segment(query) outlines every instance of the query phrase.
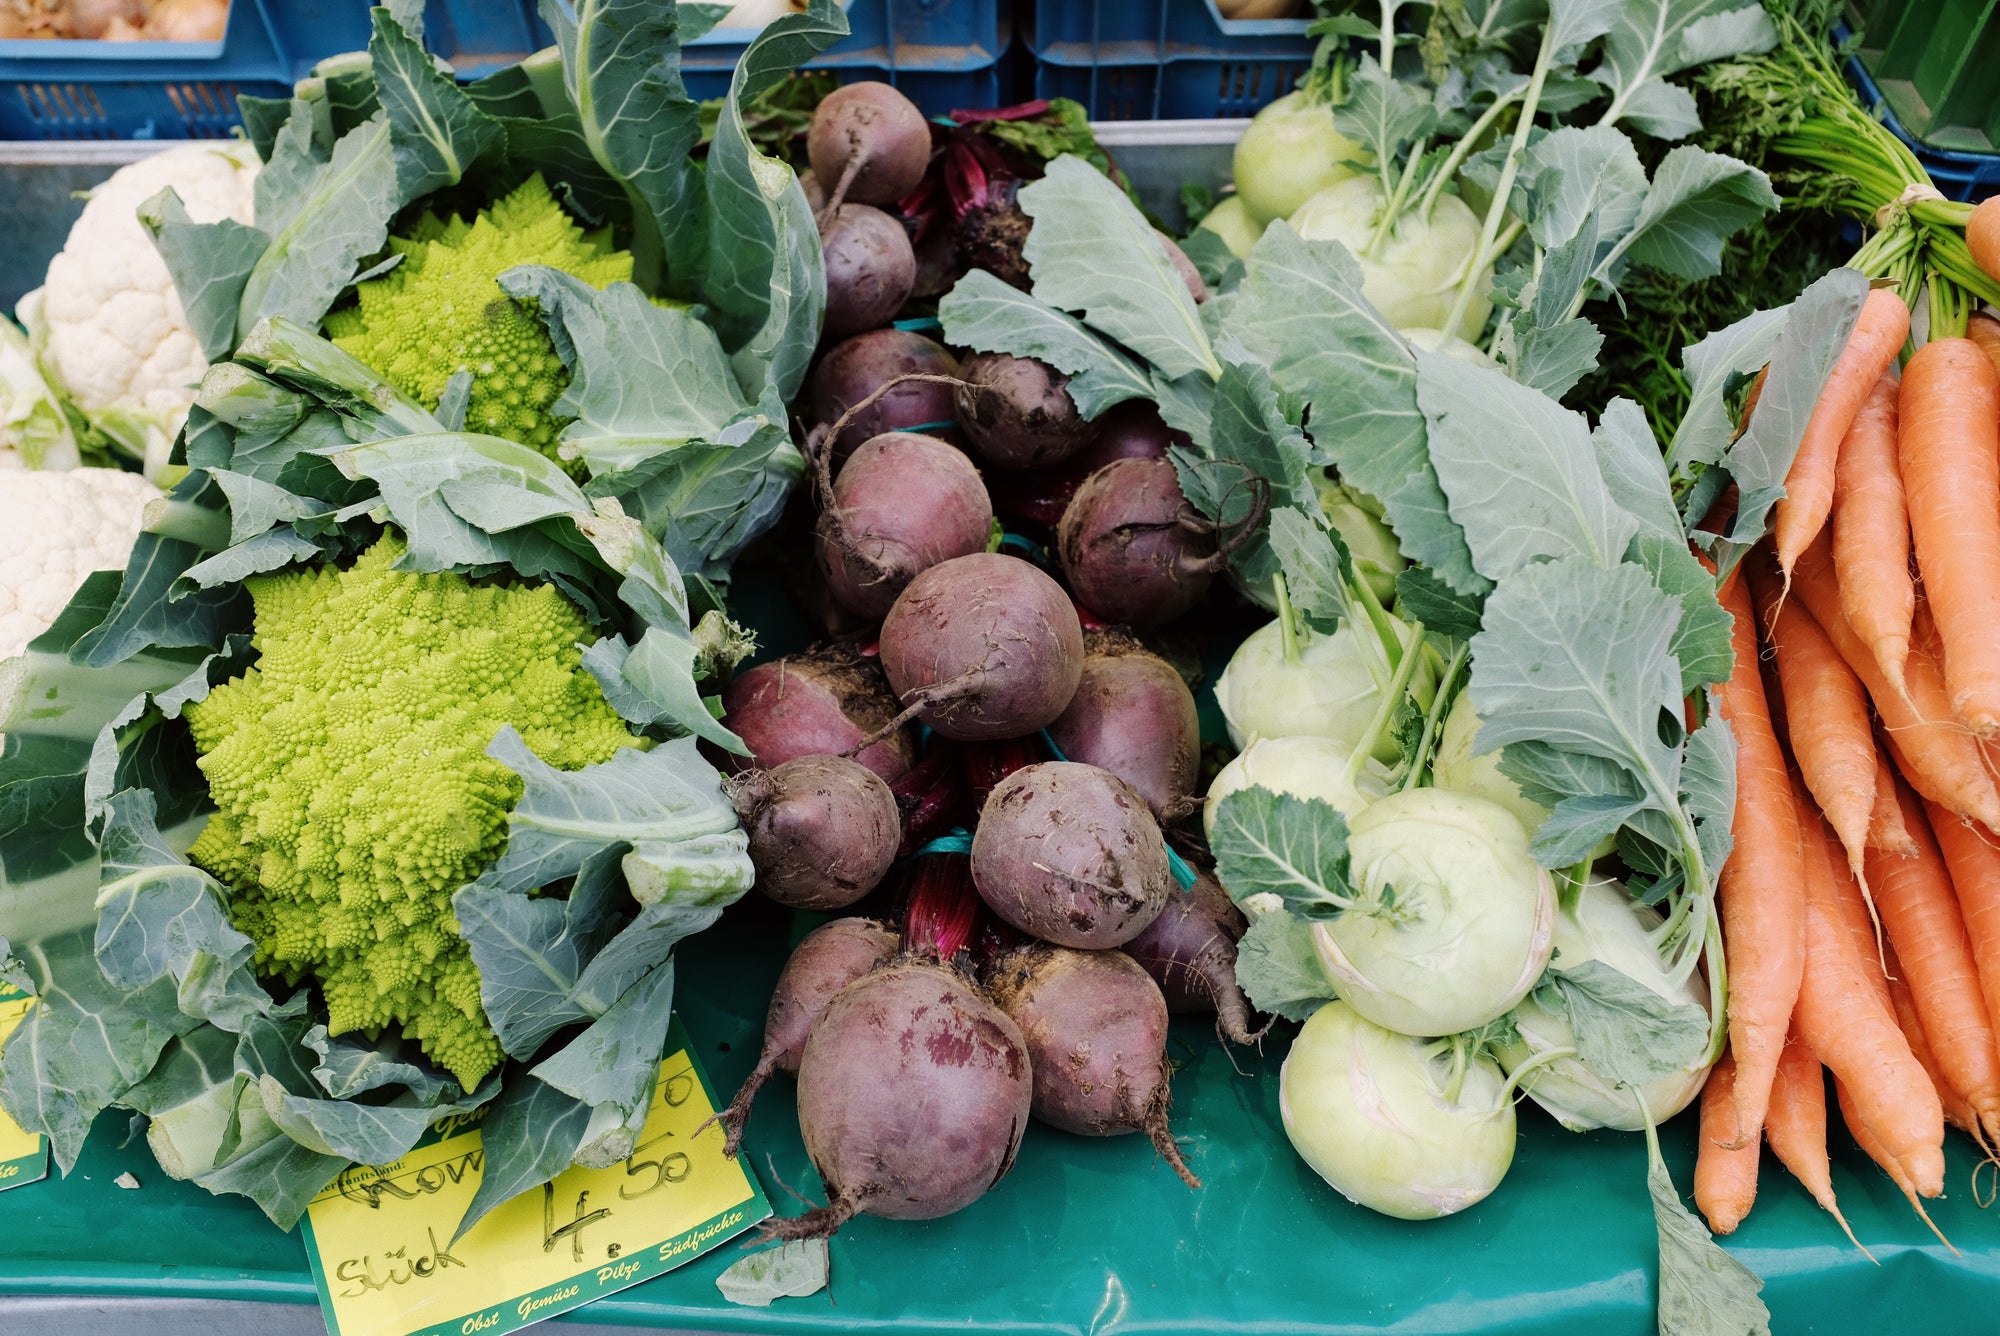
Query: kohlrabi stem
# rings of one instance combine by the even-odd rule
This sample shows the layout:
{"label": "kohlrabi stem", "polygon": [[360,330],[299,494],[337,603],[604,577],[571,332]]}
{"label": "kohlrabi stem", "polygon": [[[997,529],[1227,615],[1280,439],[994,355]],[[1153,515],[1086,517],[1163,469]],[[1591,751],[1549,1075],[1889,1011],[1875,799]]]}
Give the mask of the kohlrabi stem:
{"label": "kohlrabi stem", "polygon": [[1466,1041],[1463,1035],[1455,1035],[1450,1038],[1452,1053],[1452,1071],[1447,1083],[1445,1094],[1448,1102],[1455,1105],[1458,1101],[1462,1088],[1464,1076],[1468,1066]]}
{"label": "kohlrabi stem", "polygon": [[[1422,657],[1417,646],[1405,654],[1389,684],[1382,692],[1382,697],[1362,737],[1357,743],[1345,767],[1346,782],[1351,787],[1407,693],[1410,681]],[[1423,629],[1419,623],[1415,628],[1420,638]]]}
{"label": "kohlrabi stem", "polygon": [[1370,623],[1383,649],[1386,662],[1392,671],[1399,667],[1404,653],[1403,641],[1396,631],[1389,613],[1382,605],[1367,580],[1361,578],[1350,586],[1351,594],[1358,594]]}
{"label": "kohlrabi stem", "polygon": [[1406,159],[1404,167],[1392,191],[1386,174],[1386,164],[1382,164],[1385,201],[1380,218],[1365,247],[1365,254],[1367,258],[1379,259],[1380,248],[1392,234],[1404,203],[1413,185],[1420,161],[1428,146],[1428,136],[1412,146]]}
{"label": "kohlrabi stem", "polygon": [[1440,721],[1450,707],[1457,676],[1469,655],[1469,643],[1461,643],[1454,651],[1439,678],[1431,708],[1426,713],[1424,726],[1414,757],[1408,758],[1409,764],[1401,786],[1406,790],[1418,787],[1426,776],[1426,762],[1440,726]]}
{"label": "kohlrabi stem", "polygon": [[1379,35],[1380,64],[1386,77],[1394,78],[1393,66],[1396,41],[1394,28],[1395,14],[1402,0],[1382,0],[1381,8],[1382,14]]}
{"label": "kohlrabi stem", "polygon": [[1726,957],[1719,917],[1710,915],[1705,932],[1705,949],[1708,960],[1708,976],[1711,1032],[1706,1057],[1707,1062],[1712,1063],[1719,1058],[1727,1036],[1727,1011],[1728,993]]}
{"label": "kohlrabi stem", "polygon": [[1492,1114],[1496,1116],[1507,1107],[1516,1090],[1520,1088],[1522,1078],[1534,1070],[1559,1060],[1577,1056],[1577,1050],[1571,1046],[1560,1046],[1537,1053],[1514,1068],[1503,1086]]}
{"label": "kohlrabi stem", "polygon": [[1656,1169],[1664,1173],[1666,1168],[1660,1148],[1655,1121],[1650,1112],[1650,1108],[1641,1091],[1636,1087],[1632,1087],[1632,1094],[1639,1106],[1643,1118],[1647,1144],[1649,1172]]}
{"label": "kohlrabi stem", "polygon": [[1491,128],[1505,109],[1513,105],[1520,97],[1520,90],[1508,90],[1496,96],[1492,105],[1476,120],[1468,131],[1457,143],[1434,177],[1419,205],[1419,215],[1427,224],[1446,188],[1485,133]]}
{"label": "kohlrabi stem", "polygon": [[1545,29],[1506,159],[1482,223],[1480,239],[1473,252],[1473,264],[1461,283],[1453,306],[1442,328],[1447,335],[1455,335],[1472,302],[1477,278],[1484,268],[1483,259],[1500,233],[1502,216],[1508,211],[1512,187],[1529,140],[1540,98],[1553,65],[1556,24],[1550,24]]}
{"label": "kohlrabi stem", "polygon": [[1300,647],[1287,585],[1284,575],[1280,572],[1272,576],[1280,629],[1283,658],[1286,663],[1296,665],[1300,660]]}

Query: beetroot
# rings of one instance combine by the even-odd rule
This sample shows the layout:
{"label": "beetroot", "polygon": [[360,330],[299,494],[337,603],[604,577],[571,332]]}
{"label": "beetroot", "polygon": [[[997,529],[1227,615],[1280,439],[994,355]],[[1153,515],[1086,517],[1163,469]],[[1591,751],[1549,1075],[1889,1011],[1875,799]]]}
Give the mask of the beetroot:
{"label": "beetroot", "polygon": [[962,361],[959,374],[968,383],[957,392],[958,417],[981,457],[998,467],[1009,469],[1040,468],[1073,455],[1088,443],[1095,429],[1083,418],[1067,389],[1068,376],[1039,360],[994,353],[975,353]]}
{"label": "beetroot", "polygon": [[893,1219],[930,1219],[962,1209],[990,1189],[1011,1168],[1030,1112],[1033,1088],[1029,1057],[1019,1029],[953,968],[909,957],[859,978],[833,999],[813,1027],[799,1066],[798,1108],[803,1144],[828,1188],[828,1204],[799,1217],[768,1223],[766,1236],[784,1239],[827,1237],[858,1212]]}
{"label": "beetroot", "polygon": [[1194,697],[1179,673],[1128,635],[1113,631],[1091,631],[1085,637],[1086,655],[1078,690],[1064,713],[1049,726],[1048,733],[1064,757],[1109,771],[1137,790],[1160,821],[1172,821],[1192,810],[1199,757],[1199,725]]}
{"label": "beetroot", "polygon": [[[823,355],[811,378],[811,407],[816,421],[827,425],[896,377],[912,372],[956,378],[959,363],[941,344],[913,332],[886,328],[861,333],[836,344]],[[870,438],[889,431],[930,428],[955,423],[955,387],[941,382],[913,380],[900,382],[874,404],[854,415],[832,444],[836,459],[842,459]]]}
{"label": "beetroot", "polygon": [[807,755],[765,771],[752,771],[729,781],[729,795],[746,831],[758,889],[776,902],[795,909],[832,910],[853,904],[878,884],[894,862],[902,835],[901,812],[888,784],[860,762],[836,755]]}
{"label": "beetroot", "polygon": [[1051,578],[1020,558],[984,551],[932,565],[909,583],[884,620],[880,638],[881,661],[891,686],[909,713],[950,739],[973,741],[1024,736],[1048,726],[1068,704],[1079,682],[1083,653],[1081,627],[1069,598]]}
{"label": "beetroot", "polygon": [[897,431],[874,437],[851,455],[835,479],[818,524],[816,554],[833,598],[845,609],[872,622],[883,618],[913,577],[939,562],[985,550],[992,535],[993,510],[977,470],[961,452],[933,437]]}
{"label": "beetroot", "polygon": [[890,321],[908,298],[915,281],[915,256],[902,224],[881,210],[862,204],[844,204],[822,216],[821,233],[826,285],[823,335],[838,337],[881,326]]}
{"label": "beetroot", "polygon": [[870,742],[855,758],[886,780],[895,781],[915,762],[914,741],[908,728],[888,728],[899,707],[877,660],[861,656],[851,647],[838,644],[763,663],[737,675],[723,691],[724,723],[742,739],[753,759],[731,758],[736,768],[774,768],[803,755],[847,754],[860,743]]}
{"label": "beetroot", "polygon": [[917,107],[893,86],[875,80],[845,84],[828,95],[815,110],[808,131],[807,148],[811,169],[820,185],[831,192],[829,202],[836,207],[847,200],[876,205],[893,204],[917,186],[928,168],[931,152],[930,127]]}
{"label": "beetroot", "polygon": [[1192,1188],[1202,1186],[1184,1162],[1167,1124],[1170,1069],[1164,1056],[1169,1013],[1159,988],[1142,968],[1118,951],[1081,951],[1037,943],[1000,957],[988,976],[994,1002],[1018,1025],[1028,1048],[1033,1075],[1032,1114],[1045,1123],[1079,1135],[1106,1136],[1143,1130],[1176,1173]]}
{"label": "beetroot", "polygon": [[1058,529],[1057,543],[1065,577],[1080,603],[1107,621],[1148,627],[1181,615],[1202,598],[1226,558],[1216,547],[1214,525],[1195,511],[1181,491],[1175,466],[1165,459],[1116,460],[1090,476],[1074,495]]}
{"label": "beetroot", "polygon": [[715,1116],[726,1130],[725,1154],[735,1157],[757,1092],[775,1071],[796,1072],[810,1032],[829,1002],[852,982],[895,957],[898,950],[898,934],[876,920],[852,917],[832,920],[809,933],[797,944],[779,977],[767,1013],[764,1042],[759,1061],[727,1107]]}
{"label": "beetroot", "polygon": [[1247,1045],[1258,1041],[1263,1029],[1251,1029],[1251,1007],[1235,980],[1236,944],[1247,928],[1244,917],[1211,874],[1198,872],[1193,887],[1171,893],[1162,912],[1141,934],[1121,948],[1155,979],[1172,1014],[1216,1014],[1218,1030],[1231,1041]]}
{"label": "beetroot", "polygon": [[1019,770],[1000,783],[983,806],[972,844],[972,873],[981,897],[999,917],[1025,932],[1059,945],[1092,950],[1120,946],[1138,935],[1161,911],[1173,886],[1164,838],[1142,797],[1121,779],[1096,767],[1072,762],[1048,762]]}
{"label": "beetroot", "polygon": [[996,470],[986,479],[996,512],[1005,519],[1053,535],[1074,493],[1090,475],[1107,464],[1126,458],[1166,458],[1170,445],[1192,446],[1187,434],[1169,429],[1146,400],[1129,400],[1110,409],[1095,422],[1095,438],[1078,453],[1049,468],[1020,472]]}

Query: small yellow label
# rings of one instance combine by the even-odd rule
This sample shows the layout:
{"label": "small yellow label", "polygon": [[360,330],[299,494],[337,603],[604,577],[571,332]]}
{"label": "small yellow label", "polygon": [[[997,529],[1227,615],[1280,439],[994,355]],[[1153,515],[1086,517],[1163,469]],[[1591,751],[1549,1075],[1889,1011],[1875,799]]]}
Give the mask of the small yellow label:
{"label": "small yellow label", "polygon": [[[0,1111],[0,1191],[38,1181],[47,1175],[47,1154],[41,1134],[23,1129],[4,1111]],[[0,1047],[21,1023],[35,1003],[35,999],[8,985],[0,985]]]}
{"label": "small yellow label", "polygon": [[331,1336],[500,1336],[676,1268],[755,1225],[772,1214],[761,1190],[739,1162],[725,1157],[720,1125],[695,1133],[715,1110],[706,1082],[684,1042],[661,1065],[650,1113],[631,1156],[604,1170],[573,1169],[495,1209],[455,1244],[450,1240],[480,1181],[484,1153],[479,1130],[450,1119],[403,1158],[388,1166],[350,1168],[309,1204],[305,1241]]}

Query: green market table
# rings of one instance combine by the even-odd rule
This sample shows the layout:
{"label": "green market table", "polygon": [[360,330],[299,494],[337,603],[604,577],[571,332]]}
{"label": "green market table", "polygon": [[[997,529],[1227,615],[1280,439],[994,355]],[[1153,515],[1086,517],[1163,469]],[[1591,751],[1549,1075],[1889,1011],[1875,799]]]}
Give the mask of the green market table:
{"label": "green market table", "polygon": [[[573,1315],[558,1326],[731,1333],[956,1332],[1211,1334],[1478,1333],[1482,1336],[1638,1336],[1652,1330],[1654,1238],[1640,1135],[1570,1134],[1524,1103],[1519,1151],[1509,1176],[1489,1200],[1448,1220],[1414,1224],[1382,1218],[1343,1201],[1292,1153],[1276,1116],[1276,1075],[1293,1026],[1266,1042],[1264,1053],[1226,1052],[1198,1022],[1176,1031],[1175,1124],[1206,1187],[1190,1192],[1136,1135],[1098,1141],[1031,1126],[1015,1169],[986,1199],[936,1222],[854,1221],[833,1240],[831,1290],[759,1309],[726,1304],[713,1280],[740,1253],[734,1245]],[[0,1194],[0,1333],[283,1334],[317,1330],[312,1308],[316,1298],[299,1236],[274,1229],[254,1206],[166,1179],[116,1110],[101,1118],[74,1173]],[[1953,1256],[1917,1221],[1890,1182],[1835,1130],[1835,1188],[1872,1265],[1768,1156],[1757,1208],[1728,1246],[1763,1276],[1775,1333],[1987,1332],[2000,1324],[2000,1215],[1978,1209],[1969,1186],[1976,1157],[1963,1137],[1952,1135],[1947,1195],[1931,1211],[1963,1256]],[[765,901],[747,901],[681,951],[678,1006],[716,1087],[730,1091],[753,1064],[782,943],[805,927]],[[822,1192],[798,1138],[789,1080],[768,1085],[753,1116],[746,1152],[781,1214],[802,1211],[783,1184],[813,1198]],[[1690,1189],[1696,1130],[1692,1113],[1673,1120],[1662,1137],[1678,1185]],[[101,1299],[199,1301],[131,1308]],[[112,1181],[129,1170],[143,1186],[130,1192]]]}

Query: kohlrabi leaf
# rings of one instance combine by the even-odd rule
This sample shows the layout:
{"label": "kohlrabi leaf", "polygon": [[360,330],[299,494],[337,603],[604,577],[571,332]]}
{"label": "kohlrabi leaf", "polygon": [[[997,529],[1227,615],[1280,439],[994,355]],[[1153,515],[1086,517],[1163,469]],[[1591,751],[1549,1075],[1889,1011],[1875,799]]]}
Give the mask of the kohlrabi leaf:
{"label": "kohlrabi leaf", "polygon": [[1407,619],[1421,623],[1428,631],[1456,639],[1469,639],[1480,627],[1484,602],[1483,596],[1459,594],[1423,566],[1411,566],[1398,573],[1396,580],[1396,606],[1398,613]]}
{"label": "kohlrabi leaf", "polygon": [[1686,540],[1664,463],[1643,410],[1629,399],[1615,398],[1606,405],[1591,436],[1600,471],[1615,503],[1637,522],[1640,534],[1671,540]]}
{"label": "kohlrabi leaf", "polygon": [[1066,154],[1050,162],[1043,177],[1019,190],[1019,205],[1035,221],[1022,250],[1034,276],[1034,297],[1054,307],[1080,313],[1083,319],[1173,379],[1199,371],[1217,377],[1223,371],[1204,329],[1196,304],[1165,249],[1165,243],[1122,190],[1083,159]]}
{"label": "kohlrabi leaf", "polygon": [[420,31],[411,32],[386,7],[372,10],[373,34],[368,47],[376,96],[389,124],[401,199],[412,200],[458,184],[477,161],[501,153],[507,140],[504,128],[470,99],[448,70],[442,70],[422,46]]}
{"label": "kohlrabi leaf", "polygon": [[1573,63],[1579,48],[1584,44],[1610,31],[1615,24],[1623,6],[1631,0],[1551,0],[1548,9],[1544,40],[1553,51],[1566,56]]}
{"label": "kohlrabi leaf", "polygon": [[821,1239],[799,1239],[748,1254],[724,1269],[715,1282],[726,1301],[745,1306],[767,1307],[778,1297],[806,1297],[827,1287],[829,1270],[828,1243]]}
{"label": "kohlrabi leaf", "polygon": [[1517,332],[1515,347],[1507,362],[1510,375],[1522,385],[1559,400],[1581,380],[1597,368],[1604,337],[1594,324],[1580,317],[1563,320],[1548,328],[1531,324]]}
{"label": "kohlrabi leaf", "polygon": [[[1784,483],[1821,392],[1854,327],[1867,292],[1868,279],[1856,270],[1840,267],[1814,282],[1794,303],[1771,355],[1768,374],[1746,429],[1725,454],[1724,463],[1740,490],[1739,507],[1729,538],[1732,544],[1750,545],[1762,537],[1771,508],[1784,494]],[[1722,554],[1730,559],[1718,561],[1725,575],[1734,564],[1734,554]]]}
{"label": "kohlrabi leaf", "polygon": [[1708,1013],[1698,1004],[1673,1001],[1600,960],[1583,960],[1567,966],[1559,959],[1549,967],[1549,980],[1560,999],[1575,1038],[1579,1059],[1596,1072],[1614,1083],[1638,1086],[1701,1063],[1709,1041]]}
{"label": "kohlrabi leaf", "polygon": [[1687,478],[1692,468],[1720,462],[1734,435],[1728,407],[1731,390],[1769,363],[1795,304],[1758,312],[1707,336],[1682,352],[1682,369],[1690,388],[1690,405],[1676,428],[1667,453],[1677,477]]}
{"label": "kohlrabi leaf", "polygon": [[1261,495],[1267,514],[1286,505],[1317,508],[1316,495],[1306,477],[1311,448],[1302,430],[1288,419],[1266,367],[1248,357],[1228,359],[1212,396],[1208,431],[1196,438],[1206,443],[1192,451],[1179,446],[1170,451],[1185,494],[1198,511],[1217,523],[1231,548],[1230,565],[1243,580],[1261,589],[1277,571],[1277,561],[1268,544],[1268,518],[1258,521],[1254,533],[1243,530],[1255,515]]}
{"label": "kohlrabi leaf", "polygon": [[701,206],[701,173],[689,156],[701,138],[700,108],[688,95],[681,74],[681,23],[677,7],[640,0],[582,0],[572,7],[545,0],[540,9],[557,38],[570,105],[577,110],[585,143],[602,169],[625,188],[633,218],[634,280],[648,290],[693,296],[704,259],[706,215]]}
{"label": "kohlrabi leaf", "polygon": [[1732,619],[1719,603],[1716,580],[1692,554],[1683,538],[1642,534],[1634,539],[1627,559],[1647,569],[1659,590],[1680,600],[1682,613],[1669,647],[1680,665],[1683,694],[1691,693],[1705,684],[1728,680],[1733,664]]}
{"label": "kohlrabi leaf", "polygon": [[1539,391],[1517,383],[1499,371],[1475,366],[1443,354],[1418,354],[1418,400],[1428,425],[1429,455],[1481,576],[1500,582],[1526,566],[1544,559],[1575,556],[1606,567],[1619,561],[1639,524],[1615,503],[1601,473],[1585,421]]}
{"label": "kohlrabi leaf", "polygon": [[1403,149],[1415,140],[1431,134],[1438,124],[1435,106],[1418,85],[1394,77],[1383,69],[1372,55],[1364,54],[1358,67],[1348,75],[1346,100],[1331,109],[1338,132],[1362,145],[1382,173],[1393,172]]}
{"label": "kohlrabi leaf", "polygon": [[1726,57],[1768,51],[1777,43],[1777,31],[1760,5],[1742,0],[1623,0],[1616,25],[1606,34],[1601,59],[1588,75],[1609,90],[1613,98],[1602,119],[1607,126],[1626,120],[1649,135],[1666,140],[1682,139],[1701,128],[1694,101],[1687,91],[1666,81],[1669,75]]}
{"label": "kohlrabi leaf", "polygon": [[1217,877],[1238,903],[1261,892],[1276,895],[1288,910],[1306,919],[1335,918],[1353,902],[1357,893],[1349,879],[1346,820],[1337,808],[1320,799],[1308,799],[1253,786],[1229,794],[1220,801],[1210,839],[1217,861]]}
{"label": "kohlrabi leaf", "polygon": [[1288,597],[1312,629],[1331,635],[1349,614],[1349,582],[1353,576],[1350,557],[1337,533],[1307,513],[1290,505],[1276,508],[1270,516],[1270,544],[1286,578]]}
{"label": "kohlrabi leaf", "polygon": [[148,1073],[168,1041],[200,1024],[179,1011],[173,979],[162,978],[139,989],[121,989],[105,978],[94,958],[92,932],[88,929],[14,947],[39,1000],[0,1051],[0,1106],[24,1129],[47,1135],[58,1166],[66,1173],[74,1165],[95,1115]]}
{"label": "kohlrabi leaf", "polygon": [[1560,127],[1535,140],[1523,154],[1518,176],[1521,184],[1514,198],[1524,206],[1530,235],[1543,248],[1553,248],[1577,236],[1587,221],[1595,225],[1599,244],[1613,244],[1630,230],[1640,211],[1648,186],[1644,168],[1629,138],[1611,127]]}
{"label": "kohlrabi leaf", "polygon": [[1651,1157],[1647,1182],[1657,1221],[1659,1265],[1658,1332],[1675,1336],[1770,1336],[1769,1312],[1759,1295],[1764,1283],[1751,1270],[1716,1243],[1702,1223],[1684,1206],[1663,1162],[1655,1150]]}
{"label": "kohlrabi leaf", "polygon": [[171,273],[188,324],[208,361],[225,359],[235,345],[240,304],[245,285],[269,241],[256,227],[227,218],[211,223],[193,223],[176,191],[168,186],[140,206],[136,214]]}
{"label": "kohlrabi leaf", "polygon": [[1276,387],[1309,403],[1313,439],[1332,456],[1345,482],[1381,502],[1405,555],[1432,568],[1454,591],[1472,596],[1483,592],[1488,582],[1474,570],[1464,534],[1452,517],[1427,453],[1425,420],[1416,400],[1416,361],[1407,343],[1363,297],[1360,266],[1340,243],[1305,241],[1287,225],[1274,222],[1256,244],[1231,316],[1231,333],[1269,366]]}
{"label": "kohlrabi leaf", "polygon": [[1733,158],[1685,145],[1672,149],[1655,169],[1652,182],[1633,226],[1599,266],[1599,279],[1614,287],[1626,264],[1659,270],[1682,279],[1711,278],[1720,272],[1724,241],[1778,207],[1779,201],[1765,173]]}
{"label": "kohlrabi leaf", "polygon": [[313,141],[308,117],[297,114],[296,108],[255,183],[255,223],[270,241],[246,280],[240,300],[237,325],[239,337],[263,317],[281,316],[315,326],[352,278],[361,259],[383,249],[391,216],[403,201],[398,184],[398,168],[388,121],[378,116],[348,131],[328,151]]}
{"label": "kohlrabi leaf", "polygon": [[452,1239],[454,1243],[481,1218],[503,1203],[552,1179],[572,1165],[590,1122],[592,1108],[523,1072],[511,1072],[500,1094],[481,1123],[483,1163],[481,1181]]}
{"label": "kohlrabi leaf", "polygon": [[1554,804],[1549,815],[1535,832],[1529,849],[1539,865],[1549,868],[1568,868],[1589,856],[1604,838],[1613,834],[1642,811],[1650,801],[1644,797],[1628,797],[1617,794],[1592,794],[1566,797]]}
{"label": "kohlrabi leaf", "polygon": [[1258,915],[1237,944],[1236,981],[1257,1011],[1279,1015],[1289,1020],[1303,1021],[1336,996],[1332,984],[1318,960],[1306,921],[1284,910],[1276,908]]}
{"label": "kohlrabi leaf", "polygon": [[1690,736],[1685,749],[1680,788],[1685,806],[1696,821],[1696,831],[1707,867],[1719,870],[1734,846],[1731,825],[1736,805],[1737,743],[1712,689],[1708,692],[1708,718]]}
{"label": "kohlrabi leaf", "polygon": [[1151,397],[1152,387],[1146,373],[1067,313],[1055,309],[980,269],[970,270],[938,304],[945,339],[954,346],[1037,358],[1070,375],[1068,389],[1084,418],[1094,419],[1111,406],[1129,399]]}
{"label": "kohlrabi leaf", "polygon": [[756,150],[743,119],[749,106],[760,94],[849,32],[846,14],[833,0],[813,0],[807,13],[786,15],[764,27],[739,60],[719,116],[705,171],[708,206],[707,257],[701,290],[725,349],[738,361],[737,379],[752,399],[768,388],[783,402],[795,397],[815,348],[825,304],[825,277],[817,229],[800,185],[789,166]]}

